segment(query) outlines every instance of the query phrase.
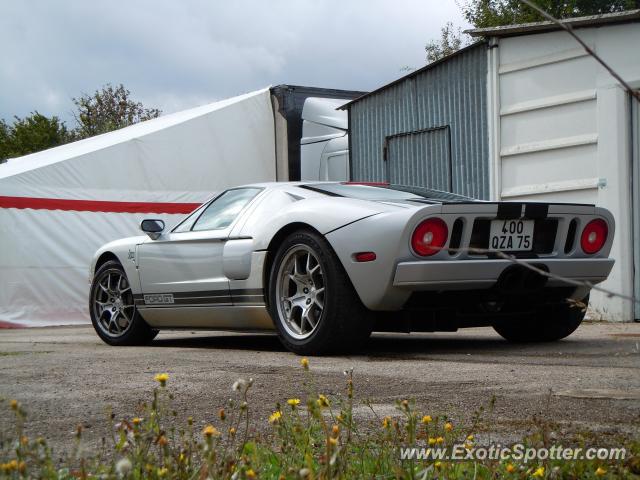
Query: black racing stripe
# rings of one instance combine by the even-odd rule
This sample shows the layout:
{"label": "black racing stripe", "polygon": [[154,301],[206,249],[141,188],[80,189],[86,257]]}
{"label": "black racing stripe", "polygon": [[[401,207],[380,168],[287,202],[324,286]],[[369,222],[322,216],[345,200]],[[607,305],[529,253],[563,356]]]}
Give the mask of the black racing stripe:
{"label": "black racing stripe", "polygon": [[173,305],[186,305],[207,304],[205,305],[214,304],[231,304],[231,297],[227,296],[223,297],[201,297],[179,298],[174,297],[174,304],[163,304],[164,306]]}
{"label": "black racing stripe", "polygon": [[230,294],[233,296],[244,295],[260,295],[260,296],[264,295],[264,289],[259,288],[255,288],[253,289],[234,289],[230,290]]}
{"label": "black racing stripe", "polygon": [[503,202],[498,204],[497,213],[496,219],[517,219],[521,217],[522,207],[522,203],[508,202]]}
{"label": "black racing stripe", "polygon": [[144,294],[138,294],[134,295],[134,304],[137,306],[154,307],[171,307],[172,305],[189,306],[193,305],[242,304],[264,304],[264,289],[255,288],[253,289],[240,289],[228,290],[206,291],[174,292],[164,292],[161,294],[148,294],[151,295],[173,295],[174,302],[170,303],[146,304],[144,300]]}
{"label": "black racing stripe", "polygon": [[246,296],[242,297],[233,297],[233,303],[234,305],[239,304],[264,304],[264,297],[262,296]]}
{"label": "black racing stripe", "polygon": [[548,209],[549,205],[545,203],[526,203],[525,206],[525,218],[532,219],[543,219],[547,218],[548,214]]}
{"label": "black racing stripe", "polygon": [[171,294],[176,298],[179,297],[181,298],[202,297],[229,297],[229,291],[226,289],[219,289],[221,290],[207,291],[200,291],[178,292],[165,292]]}

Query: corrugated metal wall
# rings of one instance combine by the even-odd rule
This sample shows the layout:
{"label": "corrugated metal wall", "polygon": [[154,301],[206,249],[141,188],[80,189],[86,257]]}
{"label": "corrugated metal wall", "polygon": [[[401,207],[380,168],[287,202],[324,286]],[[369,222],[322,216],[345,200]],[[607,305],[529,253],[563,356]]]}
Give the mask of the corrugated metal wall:
{"label": "corrugated metal wall", "polygon": [[[449,184],[452,192],[483,199],[489,199],[489,166],[487,112],[487,45],[479,43],[442,62],[414,73],[349,105],[351,178],[358,181],[390,181],[398,183],[449,190]],[[413,135],[402,135],[410,132],[417,132]]]}

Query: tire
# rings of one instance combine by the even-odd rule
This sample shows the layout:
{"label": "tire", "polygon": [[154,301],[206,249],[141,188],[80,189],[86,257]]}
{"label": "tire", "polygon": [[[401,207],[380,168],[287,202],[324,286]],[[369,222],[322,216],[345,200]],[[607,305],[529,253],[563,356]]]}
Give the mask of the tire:
{"label": "tire", "polygon": [[282,242],[275,255],[269,278],[269,309],[281,342],[288,350],[301,355],[316,355],[351,352],[356,351],[363,346],[371,333],[373,323],[367,310],[361,302],[342,265],[329,244],[321,235],[311,231],[304,230],[292,233]]}
{"label": "tire", "polygon": [[569,303],[559,305],[550,312],[542,311],[533,315],[510,317],[493,326],[494,330],[508,341],[516,343],[541,342],[548,342],[560,340],[572,334],[580,325],[585,315],[586,306],[589,301],[589,295],[580,302],[585,305],[583,307]]}
{"label": "tire", "polygon": [[116,261],[108,261],[97,270],[93,279],[90,292],[89,308],[92,324],[99,337],[106,343],[114,346],[137,345],[145,345],[152,341],[158,333],[158,330],[152,329],[141,317],[135,306],[133,297],[126,274],[121,264]]}

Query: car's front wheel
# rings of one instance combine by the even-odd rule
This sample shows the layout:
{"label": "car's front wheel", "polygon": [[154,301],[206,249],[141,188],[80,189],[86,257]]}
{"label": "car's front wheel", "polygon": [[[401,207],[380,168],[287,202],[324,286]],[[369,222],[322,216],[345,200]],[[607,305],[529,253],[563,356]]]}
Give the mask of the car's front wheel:
{"label": "car's front wheel", "polygon": [[505,339],[512,342],[547,342],[559,340],[572,334],[579,326],[584,318],[589,300],[589,295],[580,302],[562,304],[550,311],[542,311],[534,315],[508,317],[494,325],[494,329]]}
{"label": "car's front wheel", "polygon": [[148,343],[157,335],[158,331],[153,329],[142,319],[135,306],[134,300],[129,281],[123,268],[118,261],[107,261],[95,273],[90,292],[90,301],[89,308],[92,323],[96,332],[105,343],[116,346],[125,345],[143,345]]}
{"label": "car's front wheel", "polygon": [[362,346],[371,333],[372,324],[367,310],[361,302],[339,260],[326,240],[321,236],[311,231],[298,231],[288,236],[280,246],[275,255],[270,274],[269,289],[269,308],[281,341],[287,349],[299,354],[308,355],[353,351]]}

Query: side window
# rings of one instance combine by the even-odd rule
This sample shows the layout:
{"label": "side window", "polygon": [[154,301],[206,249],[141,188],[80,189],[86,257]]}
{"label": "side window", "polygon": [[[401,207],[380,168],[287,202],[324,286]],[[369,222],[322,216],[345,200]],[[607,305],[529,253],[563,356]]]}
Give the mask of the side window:
{"label": "side window", "polygon": [[217,230],[228,228],[244,207],[259,193],[260,189],[256,188],[241,188],[226,191],[212,202],[207,207],[192,227],[192,231]]}
{"label": "side window", "polygon": [[172,232],[178,233],[190,231],[192,227],[195,222],[199,217],[206,205],[203,205],[197,209],[193,212],[186,218],[180,222],[177,226],[173,228]]}

